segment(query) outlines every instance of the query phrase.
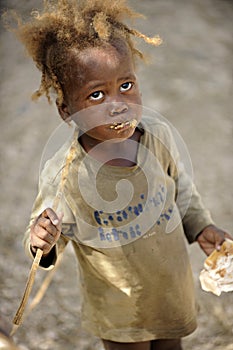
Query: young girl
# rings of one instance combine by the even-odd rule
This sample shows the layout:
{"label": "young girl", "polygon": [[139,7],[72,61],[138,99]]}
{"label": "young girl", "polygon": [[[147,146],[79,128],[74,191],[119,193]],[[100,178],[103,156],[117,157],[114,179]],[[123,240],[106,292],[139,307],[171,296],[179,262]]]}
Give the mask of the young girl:
{"label": "young girl", "polygon": [[[51,269],[68,242],[72,242],[79,264],[83,303],[82,314],[83,324],[86,329],[102,339],[105,349],[130,350],[181,350],[181,338],[196,330],[196,316],[192,274],[186,248],[185,235],[190,243],[197,241],[207,255],[222,244],[228,234],[215,227],[208,211],[204,208],[199,195],[180,163],[178,152],[168,125],[159,119],[144,116],[135,68],[136,58],[144,58],[135,45],[132,38],[138,37],[153,45],[159,45],[159,37],[149,38],[126,25],[123,20],[137,16],[123,1],[106,0],[64,1],[46,1],[43,13],[34,13],[34,18],[28,23],[18,22],[17,35],[42,73],[41,85],[34,98],[45,94],[50,102],[50,92],[55,90],[57,108],[63,120],[76,123],[73,140],[67,142],[46,165],[41,176],[40,190],[34,205],[30,224],[25,236],[26,251],[33,258],[38,247],[44,251],[40,266]],[[59,209],[63,214],[58,214],[46,203],[52,203],[62,180],[64,184]],[[63,171],[67,159],[71,160],[64,180]]]}

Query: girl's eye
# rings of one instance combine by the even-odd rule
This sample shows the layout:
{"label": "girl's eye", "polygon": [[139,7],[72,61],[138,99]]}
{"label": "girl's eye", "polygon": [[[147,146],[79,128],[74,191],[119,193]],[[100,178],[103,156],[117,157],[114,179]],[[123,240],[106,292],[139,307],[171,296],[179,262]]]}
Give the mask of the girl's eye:
{"label": "girl's eye", "polygon": [[133,84],[132,82],[125,82],[127,83],[123,83],[120,88],[120,91],[123,92],[130,90],[132,88]]}
{"label": "girl's eye", "polygon": [[97,92],[93,92],[90,96],[90,99],[96,101],[102,99],[104,95],[102,91],[95,91]]}

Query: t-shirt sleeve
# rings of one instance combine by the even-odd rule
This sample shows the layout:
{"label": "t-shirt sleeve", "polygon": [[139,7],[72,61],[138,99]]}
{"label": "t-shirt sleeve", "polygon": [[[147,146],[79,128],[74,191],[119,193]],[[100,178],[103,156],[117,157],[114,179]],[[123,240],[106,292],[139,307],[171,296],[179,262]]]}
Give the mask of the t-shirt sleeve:
{"label": "t-shirt sleeve", "polygon": [[189,243],[193,243],[196,239],[197,235],[207,226],[211,224],[214,224],[209,211],[204,205],[201,197],[197,189],[189,175],[186,172],[182,164],[179,164],[178,177],[175,181],[177,190],[177,197],[176,202],[181,216],[185,234],[187,238]]}
{"label": "t-shirt sleeve", "polygon": [[212,219],[209,211],[204,205],[201,197],[194,183],[193,184],[192,176],[187,172],[183,163],[174,138],[172,134],[171,130],[167,125],[166,132],[166,146],[169,152],[169,159],[168,172],[173,178],[175,182],[176,188],[176,203],[179,210],[182,221],[185,234],[189,243],[191,243],[195,241],[198,234],[207,226],[214,223]]}

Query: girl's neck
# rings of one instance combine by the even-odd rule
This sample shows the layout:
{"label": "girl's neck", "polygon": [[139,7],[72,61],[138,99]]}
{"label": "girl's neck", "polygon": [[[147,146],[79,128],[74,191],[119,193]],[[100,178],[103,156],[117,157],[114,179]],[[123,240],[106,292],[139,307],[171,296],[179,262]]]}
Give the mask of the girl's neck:
{"label": "girl's neck", "polygon": [[[108,141],[104,142],[94,139],[86,134],[81,135],[79,139],[80,143],[84,149],[89,155],[95,159],[108,165],[115,166],[129,167],[134,166],[137,162],[137,155],[138,147],[142,133],[139,129],[136,129],[133,135],[129,139],[119,142],[114,142]],[[135,142],[129,142],[128,140],[133,141]]]}

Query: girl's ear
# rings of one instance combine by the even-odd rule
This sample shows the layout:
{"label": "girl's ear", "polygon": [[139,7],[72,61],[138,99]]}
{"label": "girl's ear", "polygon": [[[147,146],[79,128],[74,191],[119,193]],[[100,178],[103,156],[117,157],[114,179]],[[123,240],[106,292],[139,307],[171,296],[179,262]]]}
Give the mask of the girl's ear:
{"label": "girl's ear", "polygon": [[58,99],[57,98],[56,103],[59,114],[64,121],[68,122],[70,119],[70,113],[68,107],[64,101],[62,104],[58,103]]}

